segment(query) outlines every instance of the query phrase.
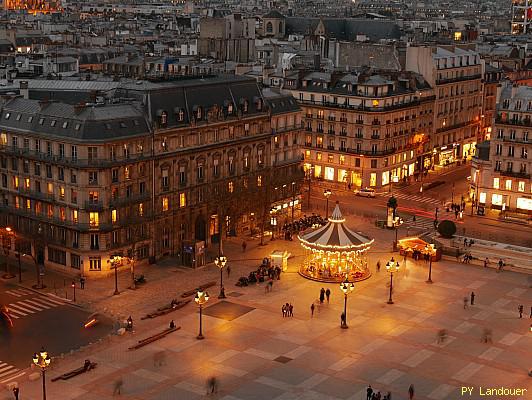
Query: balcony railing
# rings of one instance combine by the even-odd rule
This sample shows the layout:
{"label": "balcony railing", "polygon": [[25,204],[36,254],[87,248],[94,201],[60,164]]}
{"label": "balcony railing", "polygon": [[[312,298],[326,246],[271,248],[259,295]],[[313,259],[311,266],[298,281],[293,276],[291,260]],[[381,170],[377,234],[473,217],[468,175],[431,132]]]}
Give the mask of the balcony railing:
{"label": "balcony railing", "polygon": [[530,179],[530,173],[524,172],[517,172],[504,170],[500,170],[502,171],[499,171],[502,176],[514,177],[517,178]]}
{"label": "balcony railing", "polygon": [[497,114],[495,118],[495,122],[499,124],[512,125],[517,126],[532,127],[532,119],[528,118],[517,119],[515,118],[503,117],[502,114]]}
{"label": "balcony railing", "polygon": [[101,168],[144,160],[150,158],[150,154],[133,154],[126,158],[114,159],[115,160],[107,159],[83,159],[75,157],[63,157],[56,155],[49,155],[46,153],[39,152],[32,150],[21,148],[13,148],[12,146],[2,145],[0,148],[0,152],[10,155],[22,156],[26,158],[44,162],[61,164],[59,165],[72,166],[78,168],[84,168],[88,167]]}
{"label": "balcony railing", "polygon": [[99,201],[95,202],[96,201],[85,201],[84,204],[84,209],[90,211],[103,211],[105,207],[104,206],[103,202]]}
{"label": "balcony railing", "polygon": [[127,196],[123,197],[113,198],[109,201],[109,206],[112,207],[117,207],[122,206],[128,204],[133,204],[138,203],[149,200],[150,198],[150,193],[148,192],[143,192],[145,193],[138,194],[131,196],[127,197]]}
{"label": "balcony railing", "polygon": [[[381,106],[377,107],[371,106],[364,106],[363,104],[357,105],[352,105],[336,103],[332,102],[312,100],[297,100],[301,104],[308,105],[321,106],[338,109],[355,110],[369,112],[380,112],[412,107],[417,106],[421,104],[426,101],[433,100],[435,99],[435,96],[428,96],[421,99],[417,99],[404,103],[394,104]],[[356,123],[360,124],[364,122],[357,119]]]}
{"label": "balcony railing", "polygon": [[436,82],[437,85],[452,83],[460,82],[470,80],[480,79],[481,78],[481,74],[477,74],[473,75],[468,75],[460,77],[449,78],[445,78],[437,79]]}

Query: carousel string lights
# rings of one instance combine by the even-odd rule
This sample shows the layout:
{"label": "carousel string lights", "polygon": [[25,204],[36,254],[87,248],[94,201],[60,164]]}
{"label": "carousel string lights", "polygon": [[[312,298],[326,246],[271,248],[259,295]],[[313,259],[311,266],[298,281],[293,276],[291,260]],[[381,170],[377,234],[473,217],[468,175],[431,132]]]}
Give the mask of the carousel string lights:
{"label": "carousel string lights", "polygon": [[342,215],[337,202],[335,208],[326,225],[312,230],[308,230],[298,237],[301,245],[306,251],[305,261],[301,266],[299,271],[301,275],[309,279],[327,282],[343,282],[347,277],[351,281],[360,281],[368,278],[371,274],[367,266],[367,260],[365,254],[369,249],[374,240],[369,238],[358,232],[353,232],[344,225],[345,219]]}

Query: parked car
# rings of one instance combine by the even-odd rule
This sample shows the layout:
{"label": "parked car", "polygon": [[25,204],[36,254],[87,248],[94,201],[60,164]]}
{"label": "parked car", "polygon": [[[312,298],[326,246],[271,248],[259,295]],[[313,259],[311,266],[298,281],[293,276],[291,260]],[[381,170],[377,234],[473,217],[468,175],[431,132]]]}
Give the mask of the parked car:
{"label": "parked car", "polygon": [[375,196],[375,190],[370,188],[364,188],[366,189],[362,189],[355,191],[355,194],[359,196],[364,197],[374,198]]}

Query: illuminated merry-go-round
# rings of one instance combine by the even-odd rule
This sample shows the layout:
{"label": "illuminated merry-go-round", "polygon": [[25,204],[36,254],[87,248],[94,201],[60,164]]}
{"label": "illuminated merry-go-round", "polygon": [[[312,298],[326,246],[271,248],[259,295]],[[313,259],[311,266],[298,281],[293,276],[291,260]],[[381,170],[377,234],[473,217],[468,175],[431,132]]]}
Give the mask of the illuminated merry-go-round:
{"label": "illuminated merry-go-round", "polygon": [[367,237],[359,232],[353,232],[344,225],[344,220],[337,203],[335,208],[326,225],[303,232],[298,238],[305,249],[305,259],[299,269],[299,274],[308,279],[326,282],[343,282],[347,276],[350,282],[364,280],[370,277],[371,273],[368,268],[367,253],[374,240]]}

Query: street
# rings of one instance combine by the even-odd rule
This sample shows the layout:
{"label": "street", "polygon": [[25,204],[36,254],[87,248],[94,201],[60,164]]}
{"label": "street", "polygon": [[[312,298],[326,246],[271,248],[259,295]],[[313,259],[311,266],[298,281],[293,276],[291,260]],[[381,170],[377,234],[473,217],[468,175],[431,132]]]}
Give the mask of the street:
{"label": "street", "polygon": [[25,373],[25,369],[30,366],[33,354],[38,351],[44,346],[49,353],[56,355],[66,353],[93,342],[106,335],[110,332],[111,326],[108,319],[103,320],[97,325],[89,329],[82,327],[89,313],[57,297],[47,294],[41,294],[0,280],[0,303],[7,307],[13,322],[13,328],[0,331],[0,384],[4,385],[15,379],[19,379]]}

